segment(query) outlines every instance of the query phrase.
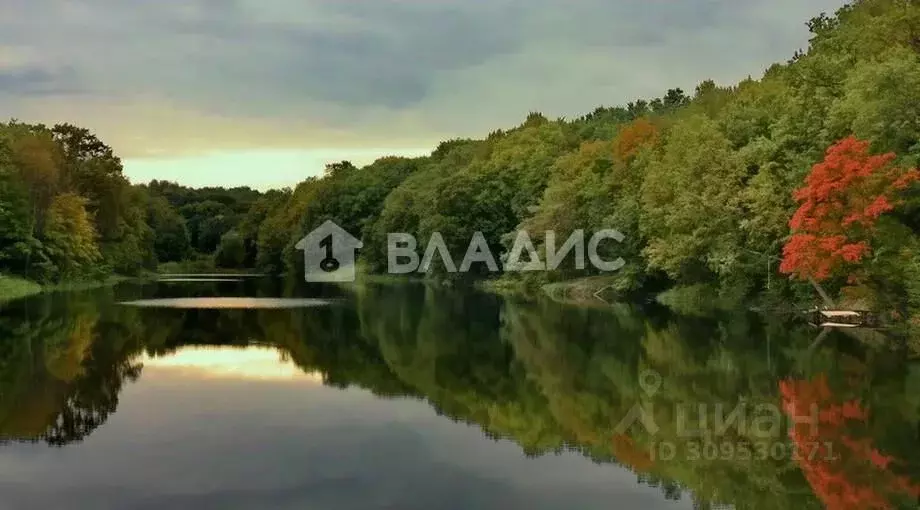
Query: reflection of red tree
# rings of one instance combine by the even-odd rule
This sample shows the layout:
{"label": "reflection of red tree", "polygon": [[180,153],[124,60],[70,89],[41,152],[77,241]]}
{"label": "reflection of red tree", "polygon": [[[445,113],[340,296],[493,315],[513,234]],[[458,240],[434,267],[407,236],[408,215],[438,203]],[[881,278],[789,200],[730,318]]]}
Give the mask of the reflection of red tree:
{"label": "reflection of red tree", "polygon": [[613,438],[613,451],[615,456],[619,462],[632,468],[638,473],[645,472],[649,472],[654,463],[648,452],[637,446],[633,440],[627,434],[616,434]]}
{"label": "reflection of red tree", "polygon": [[860,427],[868,418],[868,413],[857,400],[836,399],[830,390],[825,375],[809,380],[786,380],[780,382],[784,413],[799,420],[812,416],[814,408],[819,422],[813,427],[811,423],[795,423],[788,433],[800,452],[799,463],[806,478],[822,502],[831,510],[868,509],[892,509],[892,499],[909,495],[915,498],[920,496],[920,486],[912,483],[907,477],[898,475],[888,470],[896,460],[874,448],[869,437],[858,437]]}

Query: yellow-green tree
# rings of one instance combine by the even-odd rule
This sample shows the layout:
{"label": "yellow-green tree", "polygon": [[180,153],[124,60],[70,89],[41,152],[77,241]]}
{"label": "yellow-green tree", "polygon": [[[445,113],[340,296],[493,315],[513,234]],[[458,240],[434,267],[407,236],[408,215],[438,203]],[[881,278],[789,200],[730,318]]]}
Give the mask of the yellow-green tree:
{"label": "yellow-green tree", "polygon": [[86,199],[74,193],[65,193],[54,197],[48,210],[44,232],[45,250],[58,269],[60,277],[71,277],[87,271],[102,258],[97,241],[97,235],[92,219],[86,209]]}
{"label": "yellow-green tree", "polygon": [[649,155],[645,164],[646,176],[641,190],[642,210],[640,229],[649,241],[644,253],[651,267],[665,271],[673,278],[691,276],[707,270],[718,275],[726,275],[734,270],[740,255],[740,246],[738,230],[740,218],[739,194],[742,188],[742,167],[736,152],[714,122],[702,116],[695,116],[674,125],[669,131],[661,149]]}

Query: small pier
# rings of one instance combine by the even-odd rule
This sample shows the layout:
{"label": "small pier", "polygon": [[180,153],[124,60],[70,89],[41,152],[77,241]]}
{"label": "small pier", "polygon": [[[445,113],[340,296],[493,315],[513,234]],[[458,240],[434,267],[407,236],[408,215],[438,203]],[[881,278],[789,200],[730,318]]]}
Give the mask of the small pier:
{"label": "small pier", "polygon": [[874,328],[879,327],[880,323],[878,314],[870,311],[862,310],[840,310],[816,309],[810,312],[812,316],[812,324],[818,327],[827,328]]}

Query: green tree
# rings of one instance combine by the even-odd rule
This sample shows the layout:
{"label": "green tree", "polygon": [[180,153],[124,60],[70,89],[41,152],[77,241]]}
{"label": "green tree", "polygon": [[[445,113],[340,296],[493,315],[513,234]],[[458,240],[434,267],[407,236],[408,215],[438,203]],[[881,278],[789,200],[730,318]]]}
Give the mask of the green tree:
{"label": "green tree", "polygon": [[30,229],[33,236],[37,236],[43,229],[47,211],[53,198],[60,188],[59,149],[48,130],[43,126],[32,126],[11,121],[5,128],[13,165],[18,179],[23,185],[29,195],[30,209]]}
{"label": "green tree", "polygon": [[651,267],[663,270],[676,279],[683,277],[699,278],[701,268],[717,275],[726,275],[733,271],[740,255],[740,241],[738,231],[740,216],[739,197],[742,186],[743,173],[739,158],[713,121],[697,116],[677,123],[666,135],[663,146],[649,155],[644,165],[646,176],[641,189],[642,205],[640,228],[649,243],[644,252]]}
{"label": "green tree", "polygon": [[0,137],[0,269],[20,274],[24,274],[26,270],[26,264],[31,252],[36,246],[37,241],[33,238],[29,223],[30,211],[27,192],[22,184],[16,177],[8,149],[4,141]]}
{"label": "green tree", "polygon": [[240,222],[236,229],[243,239],[246,252],[244,267],[255,267],[257,264],[259,248],[258,244],[259,232],[262,224],[288,202],[292,192],[289,188],[282,190],[271,190],[262,195],[248,210]]}
{"label": "green tree", "polygon": [[879,60],[863,62],[850,72],[844,85],[844,94],[831,108],[828,122],[832,137],[839,138],[853,134],[863,139],[874,140],[873,148],[881,152],[892,151],[911,160],[908,164],[916,165],[920,159],[920,56],[917,51],[906,47],[896,47],[880,56]]}
{"label": "green tree", "polygon": [[157,260],[161,263],[182,261],[190,255],[191,248],[188,231],[186,227],[185,219],[172,207],[166,199],[160,196],[151,196],[148,201],[147,220],[153,232],[154,240],[154,248]]}
{"label": "green tree", "polygon": [[77,276],[90,270],[101,258],[97,240],[98,236],[90,216],[86,209],[87,199],[72,193],[65,193],[54,197],[48,210],[44,234],[44,245],[49,257],[59,270],[58,277],[66,278]]}
{"label": "green tree", "polygon": [[157,260],[155,245],[156,240],[154,231],[148,222],[147,213],[147,202],[149,197],[143,189],[127,186],[121,191],[123,195],[118,228],[115,234],[101,241],[101,252],[105,263],[113,269],[116,273],[124,275],[137,275],[143,270],[152,270],[156,268]]}
{"label": "green tree", "polygon": [[222,236],[221,241],[215,254],[215,262],[218,267],[227,268],[242,268],[246,260],[246,250],[243,238],[240,234],[234,231],[230,231]]}

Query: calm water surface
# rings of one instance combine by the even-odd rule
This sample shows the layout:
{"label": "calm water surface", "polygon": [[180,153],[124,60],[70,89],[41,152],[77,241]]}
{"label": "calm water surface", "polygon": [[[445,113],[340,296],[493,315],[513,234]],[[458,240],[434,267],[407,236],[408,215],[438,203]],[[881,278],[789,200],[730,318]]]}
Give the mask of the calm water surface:
{"label": "calm water surface", "polygon": [[[44,296],[0,306],[0,509],[494,509],[869,508],[917,508],[920,483],[920,369],[888,337],[862,332],[820,334],[807,324],[771,322],[750,314],[676,316],[651,307],[578,307],[545,301],[521,302],[483,294],[410,285],[300,287],[254,277],[230,282],[209,274],[210,281],[129,285],[99,291]],[[732,427],[716,427],[712,418],[740,409]],[[815,426],[790,423],[789,416],[815,416]]]}

